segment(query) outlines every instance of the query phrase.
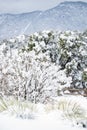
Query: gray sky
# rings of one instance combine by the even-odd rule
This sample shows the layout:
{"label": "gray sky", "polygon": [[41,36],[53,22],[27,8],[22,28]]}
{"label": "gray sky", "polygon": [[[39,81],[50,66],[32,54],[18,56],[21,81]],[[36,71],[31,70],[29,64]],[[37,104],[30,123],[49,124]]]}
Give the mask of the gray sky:
{"label": "gray sky", "polygon": [[[66,0],[0,0],[0,13],[15,13],[30,12],[36,10],[45,10],[53,7],[57,5],[59,5],[57,4],[64,1],[68,1]],[[87,2],[87,0],[80,0],[83,1]],[[75,0],[68,0],[71,1],[77,1]]]}

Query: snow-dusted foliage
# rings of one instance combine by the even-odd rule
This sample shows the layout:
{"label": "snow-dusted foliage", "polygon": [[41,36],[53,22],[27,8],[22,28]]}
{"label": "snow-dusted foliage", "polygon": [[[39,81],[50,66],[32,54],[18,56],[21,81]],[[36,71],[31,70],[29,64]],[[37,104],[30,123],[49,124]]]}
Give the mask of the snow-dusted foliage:
{"label": "snow-dusted foliage", "polygon": [[17,37],[14,39],[10,39],[9,41],[5,40],[0,43],[0,91],[1,95],[12,96],[13,96],[20,100],[28,100],[36,103],[39,102],[44,102],[48,101],[51,97],[56,97],[61,94],[63,94],[59,92],[64,88],[72,87],[73,88],[86,88],[87,86],[87,37],[86,32],[82,33],[66,31],[67,32],[60,32],[45,31],[37,33],[36,33],[30,36],[24,36],[24,35]]}

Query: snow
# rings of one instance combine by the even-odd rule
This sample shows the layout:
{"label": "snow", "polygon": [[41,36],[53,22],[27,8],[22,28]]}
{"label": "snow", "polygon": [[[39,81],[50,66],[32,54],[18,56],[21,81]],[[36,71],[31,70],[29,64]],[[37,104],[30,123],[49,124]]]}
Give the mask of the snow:
{"label": "snow", "polygon": [[[68,32],[46,31],[42,32],[33,34],[30,36],[21,35],[13,39],[3,41],[0,45],[0,95],[3,96],[0,100],[0,130],[37,130],[35,129],[42,130],[65,130],[63,129],[79,130],[83,129],[84,123],[86,121],[85,126],[87,129],[87,74],[86,76],[87,68],[87,44],[82,44],[84,42],[86,43],[86,37],[83,33],[67,31]],[[9,97],[16,98],[16,104],[13,102],[9,103],[10,101]],[[74,86],[75,91],[74,93],[70,92],[67,88],[73,88]],[[66,93],[63,92],[64,87],[66,89]],[[30,105],[29,102],[32,102],[34,106]],[[77,96],[71,96],[72,94],[77,94]],[[5,105],[5,110],[3,110],[3,105]],[[83,91],[80,93],[77,91]],[[85,93],[85,97],[83,97]],[[20,42],[20,47],[19,45]],[[84,88],[85,85],[85,90]],[[5,104],[2,103],[7,103]]]}
{"label": "snow", "polygon": [[58,120],[52,119],[49,118],[51,117],[45,115],[45,116],[37,118],[39,119],[31,120],[27,120],[15,119],[10,117],[0,116],[0,130],[59,130],[57,129],[63,130],[67,129],[68,130],[83,130],[80,128],[74,128],[65,124],[63,126],[63,122]]}
{"label": "snow", "polygon": [[65,124],[63,126],[63,122],[58,120],[53,119],[51,120],[46,116],[43,117],[43,119],[40,118],[36,120],[27,120],[15,119],[3,116],[0,116],[0,130],[26,130],[24,129],[29,130],[59,130],[57,129],[63,130],[67,129],[68,130],[84,130],[81,128],[76,128],[69,126]]}
{"label": "snow", "polygon": [[[14,92],[14,98],[15,96],[22,99],[25,97],[25,91],[27,91],[27,100],[34,101],[35,96],[36,98],[36,102],[40,101],[41,102],[45,102],[47,97],[57,97],[58,95],[57,91],[61,90],[66,87],[71,87],[73,86],[77,88],[78,87],[82,88],[84,87],[82,83],[83,81],[86,88],[86,82],[83,75],[84,74],[87,67],[86,59],[87,55],[87,44],[81,44],[86,40],[84,35],[82,33],[70,31],[63,32],[51,31],[42,31],[42,32],[31,34],[33,35],[28,36],[22,35],[18,36],[12,40],[4,40],[0,46],[0,83],[1,93],[3,93],[6,95],[12,95]],[[8,94],[6,90],[8,87]],[[83,56],[83,51],[81,50],[84,50],[84,54]],[[19,45],[20,42],[20,47]]]}
{"label": "snow", "polygon": [[[36,113],[34,114],[34,118],[28,119],[22,119],[18,117],[12,116],[8,114],[0,114],[0,130],[26,130],[24,129],[29,130],[29,129],[32,130],[66,130],[64,129],[71,130],[83,130],[82,126],[80,125],[76,126],[75,121],[66,119],[67,118],[63,118],[62,113],[61,111],[57,110],[52,110],[49,112],[45,112],[44,109],[44,105],[40,104],[38,104],[38,113]],[[87,105],[87,100],[85,98],[78,96],[79,97],[71,96],[72,97],[66,96],[68,97],[61,97],[57,99],[61,101],[63,100],[63,99],[76,101],[80,103],[82,106],[81,101],[83,101],[84,106],[86,109]]]}
{"label": "snow", "polygon": [[32,33],[44,30],[51,30],[49,29],[58,30],[81,30],[81,31],[86,29],[87,27],[87,3],[82,2],[63,2],[65,3],[60,3],[58,6],[48,10],[44,11],[36,11],[29,13],[15,14],[0,14],[0,39],[10,38],[18,35],[25,34],[32,34]]}

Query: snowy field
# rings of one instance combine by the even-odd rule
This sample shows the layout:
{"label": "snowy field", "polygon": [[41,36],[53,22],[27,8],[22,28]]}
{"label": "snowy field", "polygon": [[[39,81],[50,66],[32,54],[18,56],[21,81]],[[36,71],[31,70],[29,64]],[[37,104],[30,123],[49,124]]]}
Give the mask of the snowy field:
{"label": "snowy field", "polygon": [[[87,129],[82,127],[82,123],[79,123],[77,126],[77,120],[80,121],[81,119],[78,120],[78,118],[74,119],[76,118],[69,118],[66,116],[64,116],[65,110],[67,108],[59,109],[59,111],[56,107],[52,108],[54,107],[50,105],[37,104],[37,107],[38,111],[34,111],[34,108],[32,113],[31,111],[31,115],[30,119],[24,118],[26,117],[21,118],[21,116],[19,117],[17,117],[16,113],[12,115],[11,110],[11,108],[6,111],[1,113],[0,116],[0,130],[66,130],[64,129],[71,130],[80,130]],[[80,106],[81,104],[83,105],[81,107],[85,109],[83,110],[86,111],[87,109],[87,100],[85,98],[81,97],[77,96],[79,97],[72,96],[70,97],[66,96],[68,97],[59,97],[58,100],[56,98],[56,101],[60,102],[65,101],[67,101],[67,103],[71,101],[72,103],[72,101],[76,103],[77,101]],[[17,108],[16,108],[18,113],[21,113],[22,109],[19,110],[19,112]],[[83,102],[83,104],[82,103],[81,102]],[[55,105],[54,103],[53,105]]]}
{"label": "snowy field", "polygon": [[73,126],[68,123],[70,122],[64,123],[65,122],[59,119],[55,119],[55,115],[56,117],[55,113],[52,115],[42,115],[36,119],[34,120],[29,120],[15,119],[10,117],[0,116],[0,130],[66,130],[64,129],[71,130],[81,130],[84,128],[80,128],[74,127]]}

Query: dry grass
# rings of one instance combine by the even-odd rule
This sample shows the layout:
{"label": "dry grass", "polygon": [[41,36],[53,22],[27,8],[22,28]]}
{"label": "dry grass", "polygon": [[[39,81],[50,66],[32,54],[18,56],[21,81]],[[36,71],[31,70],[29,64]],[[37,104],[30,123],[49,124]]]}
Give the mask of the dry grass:
{"label": "dry grass", "polygon": [[62,111],[63,111],[63,116],[70,119],[74,119],[85,118],[85,111],[84,110],[77,102],[73,101],[62,100],[58,102],[58,109]]}
{"label": "dry grass", "polygon": [[[61,113],[62,111],[62,117],[70,120],[81,120],[83,119],[87,120],[87,114],[86,110],[83,109],[78,103],[78,102],[72,100],[64,99],[60,99],[60,100],[54,103],[47,104],[43,107],[46,107],[44,108],[46,113],[48,113],[52,111],[56,110]],[[13,99],[14,98],[4,99],[0,98],[0,113],[9,113],[11,115],[15,115],[16,117],[27,118],[33,118],[33,115],[34,113],[38,113],[38,104],[34,104],[27,101],[23,102]]]}
{"label": "dry grass", "polygon": [[45,106],[45,110],[47,113],[54,110],[57,110],[62,112],[62,116],[65,118],[73,120],[87,119],[87,115],[85,110],[79,105],[79,103],[74,101],[65,99],[62,99],[57,102],[53,104],[48,104]]}
{"label": "dry grass", "polygon": [[35,113],[39,110],[37,110],[37,105],[29,102],[27,101],[23,102],[13,99],[15,98],[8,99],[4,99],[0,98],[0,113],[3,113],[1,112],[8,114],[13,115],[11,116],[15,115],[16,117],[27,118],[33,118],[33,113]]}

